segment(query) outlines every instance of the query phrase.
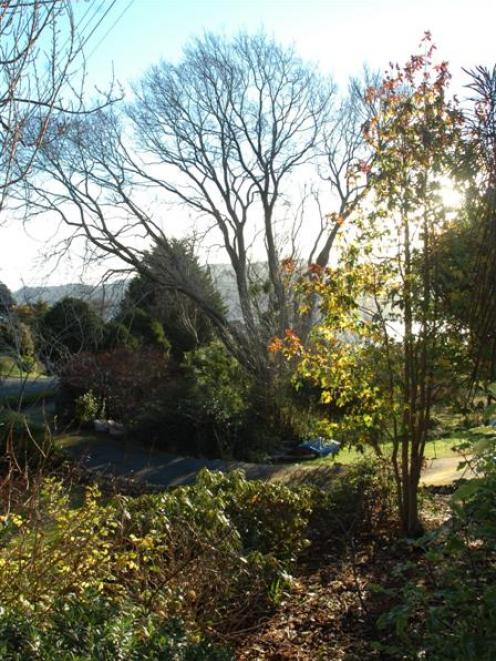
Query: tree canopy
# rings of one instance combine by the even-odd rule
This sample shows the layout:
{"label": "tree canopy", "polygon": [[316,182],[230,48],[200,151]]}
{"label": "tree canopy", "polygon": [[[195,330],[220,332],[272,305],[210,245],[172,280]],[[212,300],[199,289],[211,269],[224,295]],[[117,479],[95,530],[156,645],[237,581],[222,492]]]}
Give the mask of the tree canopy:
{"label": "tree canopy", "polygon": [[75,354],[85,351],[95,351],[100,345],[103,335],[103,321],[89,303],[75,297],[65,297],[48,309],[41,320],[40,329],[44,353],[48,360],[64,360]]}
{"label": "tree canopy", "polygon": [[[248,370],[267,380],[271,372],[265,349],[270,336],[295,323],[292,291],[281,265],[284,259],[311,261],[315,255],[324,266],[329,260],[330,250],[343,221],[363,191],[363,173],[350,180],[346,172],[358,156],[366,160],[367,149],[359,128],[370,109],[363,94],[363,84],[354,80],[347,100],[338,103],[333,84],[293,52],[262,33],[225,39],[208,34],[192,42],[178,64],[162,62],[149,70],[134,90],[134,99],[126,106],[116,106],[68,125],[59,144],[48,143],[38,162],[39,180],[31,186],[30,210],[35,213],[55,212],[80,236],[105,253],[117,256],[129,267],[150,279],[160,277],[159,285],[185,296],[208,317],[226,346]],[[198,238],[209,232],[219,244],[234,273],[243,325],[230,323],[194,277],[180,267],[162,211],[144,203],[139,191],[153,191],[164,204],[176,203],[192,215]],[[303,249],[301,218],[288,218],[297,173],[307,171],[313,160],[320,160],[322,181],[338,198],[336,214],[327,214],[316,204],[318,221],[310,234],[307,230]],[[144,257],[147,249],[136,244],[136,233],[159,246],[164,266],[153,274]],[[268,270],[256,269],[253,243],[259,241]]]}

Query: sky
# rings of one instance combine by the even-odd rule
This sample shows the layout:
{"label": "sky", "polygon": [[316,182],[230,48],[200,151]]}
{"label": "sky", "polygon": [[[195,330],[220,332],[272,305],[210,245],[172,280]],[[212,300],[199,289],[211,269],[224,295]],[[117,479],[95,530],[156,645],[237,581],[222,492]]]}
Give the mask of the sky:
{"label": "sky", "polygon": [[[460,67],[470,68],[481,63],[491,67],[496,61],[494,27],[496,23],[496,0],[72,0],[78,27],[84,39],[87,64],[87,90],[97,87],[105,88],[112,75],[124,84],[138,79],[147,68],[161,59],[177,61],[185,44],[195,36],[208,30],[228,36],[241,30],[253,32],[261,29],[284,44],[292,44],[303,58],[315,62],[343,88],[349,76],[360,72],[365,63],[373,70],[384,70],[389,61],[404,62],[416,49],[425,30],[430,30],[440,58],[449,61],[455,87],[463,91],[464,77]],[[81,280],[81,270],[77,259],[59,264],[48,263],[44,256],[57,234],[56,227],[33,221],[26,230],[18,220],[11,220],[7,226],[0,226],[0,279],[14,290],[22,285],[59,284]]]}

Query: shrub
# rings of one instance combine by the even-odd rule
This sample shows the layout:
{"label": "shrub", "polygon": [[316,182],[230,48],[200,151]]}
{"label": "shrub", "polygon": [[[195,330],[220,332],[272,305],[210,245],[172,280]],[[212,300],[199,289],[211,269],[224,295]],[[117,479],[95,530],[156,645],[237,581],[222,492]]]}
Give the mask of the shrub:
{"label": "shrub", "polygon": [[337,543],[346,543],[351,538],[374,531],[383,532],[387,528],[393,533],[394,523],[392,495],[394,491],[392,478],[388,466],[376,460],[364,460],[354,465],[348,466],[331,480],[325,490],[318,492],[313,510],[313,523],[323,532],[325,537],[332,539]]}
{"label": "shrub", "polygon": [[[308,520],[309,500],[305,492],[298,494],[285,487],[257,482],[248,482],[239,471],[226,475],[205,471],[200,473],[194,486],[178,488],[173,492],[150,497],[129,503],[129,522],[126,527],[128,535],[138,539],[148,539],[153,530],[168,540],[165,544],[168,556],[167,572],[175,578],[167,585],[170,597],[183,617],[187,617],[181,606],[193,597],[195,612],[206,614],[211,626],[229,629],[247,624],[270,607],[272,597],[269,589],[276,583],[284,583],[288,563],[305,547],[304,532]],[[140,586],[141,593],[157,593],[154,576],[148,574],[144,584]]]}
{"label": "shrub", "polygon": [[181,622],[177,620],[167,620],[138,608],[127,602],[116,603],[98,592],[89,591],[77,599],[72,595],[57,602],[46,616],[43,623],[34,621],[30,616],[20,610],[12,609],[4,610],[0,616],[0,655],[2,659],[24,661],[32,660],[51,661],[58,659],[72,659],[108,661],[154,661],[158,659],[173,659],[177,661],[230,661],[234,659],[231,652],[205,640],[195,641],[185,630]]}
{"label": "shrub", "polygon": [[150,349],[133,350],[122,348],[97,354],[85,353],[72,357],[64,367],[60,382],[59,413],[63,418],[75,418],[75,401],[90,390],[98,401],[98,409],[105,404],[107,415],[128,422],[133,419],[158,387],[162,384],[167,375],[168,365],[167,359],[161,351]]}
{"label": "shrub", "polygon": [[98,399],[91,389],[89,391],[78,397],[75,401],[75,415],[76,421],[80,424],[86,425],[92,422],[97,416],[101,408]]}
{"label": "shrub", "polygon": [[26,324],[13,317],[7,322],[0,322],[0,351],[16,356],[33,357],[35,352],[35,344],[31,328]]}
{"label": "shrub", "polygon": [[474,449],[474,466],[480,473],[479,477],[461,486],[454,495],[452,501],[452,524],[449,529],[440,529],[420,540],[416,547],[422,554],[420,564],[415,568],[410,561],[400,564],[397,570],[397,580],[402,586],[399,596],[392,590],[390,596],[397,602],[381,619],[380,626],[391,631],[394,637],[392,644],[386,647],[387,651],[397,654],[417,656],[420,649],[425,658],[486,661],[496,658],[496,521],[494,515],[496,508],[496,467],[494,461],[495,438],[476,441]]}
{"label": "shrub", "polygon": [[103,335],[103,339],[101,345],[101,351],[111,351],[115,349],[123,348],[135,350],[139,347],[140,343],[137,338],[132,335],[127,327],[122,323],[112,320],[104,324]]}
{"label": "shrub", "polygon": [[48,360],[62,361],[63,362],[73,355],[83,351],[94,351],[100,346],[103,336],[103,321],[92,306],[85,301],[72,297],[65,297],[53,305],[44,315],[40,323],[40,332],[44,342],[44,348],[43,353]]}
{"label": "shrub", "polygon": [[34,355],[18,354],[14,350],[10,350],[8,353],[0,354],[0,378],[25,378],[28,376],[38,376],[43,373],[44,368]]}
{"label": "shrub", "polygon": [[274,389],[268,393],[266,388],[257,384],[220,342],[215,341],[186,354],[183,363],[184,390],[177,406],[177,417],[184,421],[185,427],[193,431],[196,447],[207,454],[229,458],[234,457],[251,461],[263,460],[285,432],[278,401],[280,393],[273,391],[280,386],[273,384]]}
{"label": "shrub", "polygon": [[[163,622],[179,619],[191,630],[229,632],[244,628],[270,609],[286,584],[289,564],[303,547],[310,502],[306,491],[296,492],[281,486],[247,482],[240,473],[225,476],[204,471],[194,485],[159,494],[130,499],[121,497],[105,504],[100,504],[97,490],[90,488],[81,508],[69,508],[68,495],[55,481],[48,481],[39,496],[37,509],[6,518],[0,531],[0,600],[6,613],[17,613],[14,620],[25,624],[28,617],[35,628],[48,632],[55,625],[52,620],[46,621],[45,614],[77,609],[90,591],[108,600],[108,619],[98,635],[103,639],[113,626],[123,626],[121,605],[142,617],[158,618]],[[87,612],[80,619],[84,629]]]}
{"label": "shrub", "polygon": [[247,481],[240,469],[226,474],[202,471],[197,480],[197,487],[202,486],[223,500],[226,514],[239,532],[244,550],[257,550],[263,553],[270,553],[283,560],[295,560],[298,555],[307,545],[305,534],[313,502],[311,490],[305,487],[293,489],[279,483],[269,483],[255,480]]}
{"label": "shrub", "polygon": [[151,347],[161,350],[165,353],[169,353],[170,349],[170,341],[166,338],[162,324],[143,309],[137,307],[124,315],[121,319],[118,325],[123,326],[128,330],[130,336],[134,339],[138,346]]}
{"label": "shrub", "polygon": [[203,445],[207,445],[204,437],[210,437],[220,456],[235,456],[240,439],[240,435],[249,406],[250,381],[235,358],[228,354],[226,350],[220,342],[213,342],[208,345],[186,354],[184,364],[186,376],[189,382],[189,389],[181,407],[184,414],[196,421],[197,434],[204,436]]}
{"label": "shrub", "polygon": [[171,362],[168,376],[153,393],[152,391],[135,416],[132,427],[133,435],[143,439],[166,443],[176,451],[231,458],[254,459],[256,454],[267,449],[271,429],[259,398],[255,398],[252,380],[218,341],[186,354],[183,364],[178,366]]}

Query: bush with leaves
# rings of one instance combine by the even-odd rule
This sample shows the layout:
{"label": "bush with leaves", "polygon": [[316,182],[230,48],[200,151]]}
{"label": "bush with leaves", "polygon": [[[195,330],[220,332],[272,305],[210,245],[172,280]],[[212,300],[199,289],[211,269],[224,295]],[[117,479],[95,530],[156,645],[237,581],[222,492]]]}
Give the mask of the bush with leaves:
{"label": "bush with leaves", "polygon": [[190,286],[194,285],[197,291],[217,312],[219,316],[224,316],[226,312],[222,299],[215,286],[209,271],[202,268],[194,252],[194,248],[187,239],[173,240],[168,243],[167,249],[159,243],[154,246],[150,253],[145,253],[143,263],[145,269],[130,281],[120,307],[119,319],[128,325],[133,332],[136,328],[135,315],[146,313],[161,326],[170,344],[171,351],[176,359],[181,360],[184,354],[210,342],[215,337],[212,322],[196,303],[174,288],[168,287],[165,283],[169,280],[168,273],[179,268],[187,278]]}
{"label": "bush with leaves", "polygon": [[97,418],[101,410],[101,407],[98,399],[91,389],[89,391],[79,396],[75,401],[75,417],[77,422],[81,425],[87,425],[92,423],[95,418]]}
{"label": "bush with leaves", "polygon": [[72,355],[87,351],[95,351],[100,347],[103,337],[103,320],[92,306],[85,301],[74,297],[65,297],[53,305],[44,315],[39,324],[41,340],[43,345],[42,353],[48,362],[64,362]]}
{"label": "bush with leaves", "polygon": [[496,430],[488,428],[473,429],[465,448],[473,456],[468,460],[478,476],[458,488],[451,500],[451,525],[434,531],[416,543],[416,548],[422,555],[417,567],[409,561],[400,564],[396,571],[396,581],[403,585],[399,600],[395,589],[388,596],[397,602],[381,619],[380,624],[393,635],[392,642],[382,648],[386,651],[407,658],[417,658],[420,650],[424,658],[446,660],[490,661],[496,657],[496,520],[494,514],[496,510]]}
{"label": "bush with leaves", "polygon": [[182,404],[182,411],[196,422],[197,435],[212,439],[220,456],[236,454],[236,447],[240,439],[240,434],[249,406],[250,381],[235,358],[229,355],[220,342],[214,342],[185,355],[184,366],[189,384],[189,392]]}
{"label": "bush with leaves", "polygon": [[288,394],[288,383],[272,381],[271,391],[267,392],[266,384],[260,385],[224,347],[218,340],[185,355],[183,366],[186,387],[178,408],[178,414],[193,427],[197,447],[214,456],[233,457],[249,461],[263,461],[271,450],[284,438],[294,438],[294,426],[288,411],[297,407]]}
{"label": "bush with leaves", "polygon": [[101,345],[101,351],[110,351],[124,348],[134,350],[140,346],[140,342],[136,337],[132,335],[128,327],[122,323],[112,320],[105,324],[103,331],[103,339]]}
{"label": "bush with leaves", "polygon": [[187,633],[179,620],[168,621],[127,603],[117,604],[100,593],[89,591],[77,599],[71,595],[55,604],[47,619],[45,626],[40,626],[21,610],[9,609],[0,614],[0,654],[2,659],[15,661],[51,661],[55,659],[71,659],[111,661],[154,661],[158,659],[173,659],[179,661],[231,661],[234,657],[229,650]]}
{"label": "bush with leaves", "polygon": [[[0,650],[12,650],[15,642],[22,638],[28,646],[37,642],[48,649],[83,655],[77,658],[93,658],[89,650],[100,658],[135,658],[146,658],[157,637],[165,640],[171,621],[182,621],[188,631],[227,633],[242,629],[271,609],[289,580],[286,572],[306,544],[305,534],[311,507],[310,491],[303,489],[295,491],[281,485],[249,482],[238,472],[227,476],[203,471],[194,485],[134,499],[120,497],[103,504],[95,488],[89,488],[81,508],[70,507],[69,495],[58,483],[51,481],[17,513],[4,517],[0,531],[0,598],[3,609],[0,619]],[[67,619],[67,627],[63,630],[62,616]],[[142,649],[143,657],[132,656]]]}
{"label": "bush with leaves", "polygon": [[220,342],[216,341],[186,354],[181,366],[170,362],[168,378],[164,378],[155,392],[151,392],[134,419],[132,430],[134,435],[148,442],[163,444],[177,452],[253,460],[255,453],[265,450],[271,436],[277,436],[266,413],[268,406],[262,402],[255,391],[253,382],[240,365],[226,350]]}
{"label": "bush with leaves", "polygon": [[345,471],[331,479],[325,490],[319,493],[313,507],[312,518],[313,525],[320,530],[324,538],[344,546],[360,536],[376,532],[389,535],[394,534],[394,502],[393,498],[394,488],[391,472],[386,462],[377,460],[365,460],[354,465],[347,466]]}
{"label": "bush with leaves", "polygon": [[75,401],[90,390],[97,399],[99,411],[104,405],[108,415],[129,423],[168,376],[168,360],[161,350],[150,348],[132,349],[120,348],[115,350],[98,353],[82,353],[71,358],[64,367],[60,377],[59,414],[68,420],[75,417]]}
{"label": "bush with leaves", "polygon": [[119,324],[125,327],[128,331],[130,336],[135,342],[139,346],[158,349],[167,354],[170,350],[170,343],[165,335],[163,326],[160,321],[141,308],[137,307],[123,315],[119,320]]}
{"label": "bush with leaves", "polygon": [[197,483],[202,485],[217,497],[221,498],[227,514],[240,534],[244,549],[253,550],[273,554],[278,558],[286,560],[294,560],[308,544],[305,535],[309,516],[314,505],[314,493],[307,487],[292,489],[280,483],[269,483],[258,481],[247,481],[239,469],[224,475],[220,473],[202,472]]}
{"label": "bush with leaves", "polygon": [[86,661],[155,661],[159,659],[173,659],[177,661],[231,661],[235,658],[229,650],[187,633],[180,621],[172,620],[168,621],[126,602],[118,603],[109,599],[102,593],[89,590],[78,599],[71,595],[57,602],[46,617],[44,625],[34,622],[22,609],[6,609],[0,615],[0,657],[6,661],[52,661],[58,659],[78,659]]}
{"label": "bush with leaves", "polygon": [[31,328],[25,323],[12,316],[6,321],[0,322],[0,352],[16,355],[31,357],[35,355],[35,344]]}

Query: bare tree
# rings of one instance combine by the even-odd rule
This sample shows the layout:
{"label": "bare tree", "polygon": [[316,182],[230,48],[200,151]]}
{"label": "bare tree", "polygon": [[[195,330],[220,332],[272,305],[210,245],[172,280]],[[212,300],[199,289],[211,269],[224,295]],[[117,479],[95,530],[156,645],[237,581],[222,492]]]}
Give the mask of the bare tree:
{"label": "bare tree", "polygon": [[[334,224],[323,218],[312,248],[325,266],[332,243],[328,233],[337,233],[346,205],[355,203],[360,189],[348,179],[348,169],[359,150],[360,120],[358,96],[348,105],[333,109],[335,89],[316,69],[303,63],[291,49],[285,49],[263,35],[241,35],[229,41],[210,35],[194,41],[178,65],[163,62],[149,70],[135,90],[135,100],[119,115],[114,108],[64,127],[64,140],[55,145],[49,140],[38,163],[39,178],[32,187],[31,213],[56,212],[74,231],[73,237],[84,236],[98,251],[119,256],[126,265],[189,297],[209,316],[225,342],[249,370],[264,373],[269,369],[265,349],[271,335],[284,333],[294,320],[292,303],[281,264],[284,254],[277,228],[287,214],[297,170],[315,173],[315,161],[324,154],[335,169],[323,176],[340,197],[340,211]],[[163,210],[152,209],[151,193],[181,204],[216,230],[235,275],[243,323],[229,323],[205,297],[172,250]],[[162,272],[148,273],[143,255],[147,245],[142,239],[153,240],[164,257]],[[266,269],[262,284],[249,247],[257,231],[264,241]]]}
{"label": "bare tree", "polygon": [[[4,205],[7,193],[12,186],[22,184],[31,170],[37,153],[49,134],[54,139],[59,139],[65,121],[71,116],[93,111],[109,102],[111,90],[106,94],[102,104],[96,104],[90,109],[85,107],[83,96],[85,69],[82,38],[78,34],[73,12],[72,3],[68,0],[7,0],[0,5],[0,211]],[[57,131],[48,132],[48,128],[56,119]]]}
{"label": "bare tree", "polygon": [[361,78],[352,78],[349,83],[348,94],[342,98],[334,113],[332,121],[327,124],[324,136],[324,147],[319,167],[319,174],[336,199],[336,209],[323,213],[319,207],[319,213],[328,223],[321,223],[321,231],[314,245],[310,261],[322,267],[327,266],[332,248],[341,226],[352,215],[367,192],[368,174],[371,170],[373,155],[363,135],[375,114],[374,101],[366,92],[371,88],[378,85],[378,76],[365,69]]}
{"label": "bare tree", "polygon": [[333,88],[310,67],[304,65],[290,49],[283,49],[262,35],[251,37],[242,34],[230,43],[209,35],[186,50],[184,61],[178,66],[162,64],[152,68],[136,90],[137,100],[129,110],[141,146],[146,153],[174,169],[174,178],[156,178],[147,170],[146,175],[198,212],[210,216],[222,234],[223,242],[236,276],[243,318],[250,331],[257,333],[257,323],[249,292],[247,245],[254,227],[253,216],[261,218],[273,301],[280,313],[279,331],[283,332],[288,325],[286,292],[281,280],[274,224],[278,205],[285,192],[283,186],[296,167],[308,161],[313,155],[328,115]]}
{"label": "bare tree", "polygon": [[52,113],[62,101],[61,96],[69,77],[71,64],[78,54],[74,24],[70,4],[61,0],[35,0],[31,2],[11,1],[3,2],[0,9],[0,192],[2,204],[8,187],[22,180],[30,169],[36,152],[42,141]]}

